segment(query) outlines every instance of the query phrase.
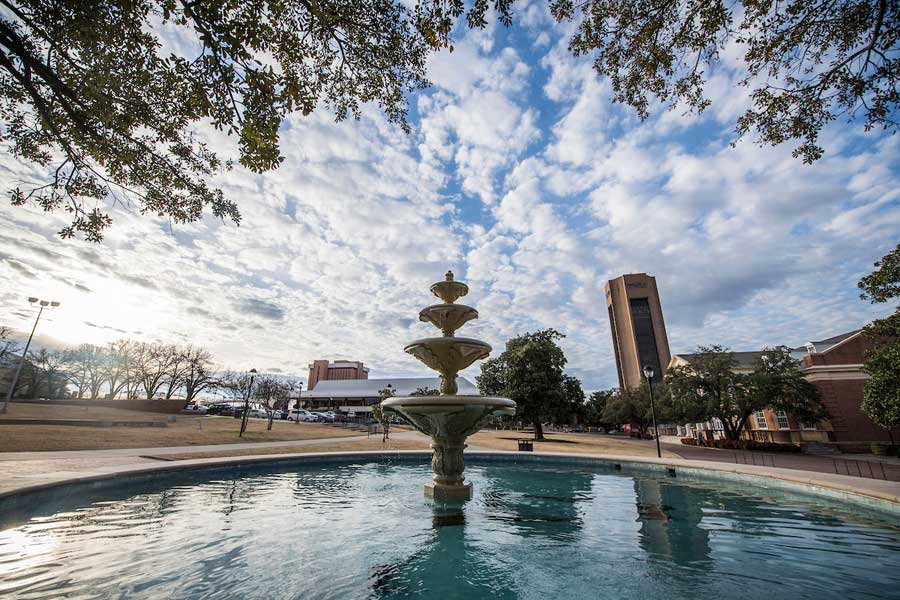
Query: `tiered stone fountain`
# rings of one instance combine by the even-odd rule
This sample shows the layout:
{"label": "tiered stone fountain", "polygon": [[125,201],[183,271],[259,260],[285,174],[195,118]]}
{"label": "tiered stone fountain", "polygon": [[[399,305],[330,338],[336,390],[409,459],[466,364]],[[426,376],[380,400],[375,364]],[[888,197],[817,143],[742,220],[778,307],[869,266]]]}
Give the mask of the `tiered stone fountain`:
{"label": "tiered stone fountain", "polygon": [[442,331],[443,336],[416,340],[405,347],[405,351],[440,373],[441,387],[439,396],[392,397],[382,403],[383,409],[400,414],[419,431],[431,437],[433,481],[425,485],[425,494],[438,500],[464,500],[472,498],[472,485],[464,481],[464,451],[467,437],[478,431],[485,422],[493,416],[515,414],[516,402],[505,398],[471,395],[457,395],[457,374],[475,361],[488,357],[492,348],[482,341],[468,338],[455,337],[454,332],[467,322],[479,317],[474,308],[454,302],[468,293],[468,286],[455,280],[452,272],[448,271],[444,281],[433,284],[429,290],[444,302],[429,306],[420,311],[420,320],[431,323]]}

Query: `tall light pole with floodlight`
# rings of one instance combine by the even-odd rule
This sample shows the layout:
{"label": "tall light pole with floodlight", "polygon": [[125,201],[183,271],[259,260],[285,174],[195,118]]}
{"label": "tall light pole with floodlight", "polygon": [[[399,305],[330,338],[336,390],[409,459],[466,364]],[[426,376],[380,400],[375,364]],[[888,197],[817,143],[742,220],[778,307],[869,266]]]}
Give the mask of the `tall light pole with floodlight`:
{"label": "tall light pole with floodlight", "polygon": [[246,429],[249,410],[249,400],[251,395],[255,377],[257,371],[255,368],[250,370],[250,381],[245,399],[245,403],[239,435],[241,438]]}
{"label": "tall light pole with floodlight", "polygon": [[651,409],[651,414],[654,431],[654,436],[656,440],[656,445],[658,458],[661,458],[661,453],[659,437],[659,432],[657,427],[654,402],[653,397],[653,386],[652,379],[655,374],[653,367],[647,364],[643,369],[643,373],[648,383],[649,394]]}
{"label": "tall light pole with floodlight", "polygon": [[27,342],[21,358],[18,364],[3,405],[2,414],[8,413],[8,405],[11,400],[18,383],[22,367],[26,360],[27,354],[35,331],[44,309],[48,307],[55,308],[59,306],[61,302],[42,300],[36,297],[28,297],[29,304],[39,303],[40,308]]}

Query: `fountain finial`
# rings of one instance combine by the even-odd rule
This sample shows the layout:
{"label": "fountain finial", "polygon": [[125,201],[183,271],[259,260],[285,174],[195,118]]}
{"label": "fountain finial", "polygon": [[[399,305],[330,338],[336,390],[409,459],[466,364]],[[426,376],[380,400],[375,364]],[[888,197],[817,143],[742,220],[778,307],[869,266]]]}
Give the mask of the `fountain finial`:
{"label": "fountain finial", "polygon": [[446,274],[445,275],[445,281],[454,281],[454,275],[452,271],[453,270],[448,270]]}

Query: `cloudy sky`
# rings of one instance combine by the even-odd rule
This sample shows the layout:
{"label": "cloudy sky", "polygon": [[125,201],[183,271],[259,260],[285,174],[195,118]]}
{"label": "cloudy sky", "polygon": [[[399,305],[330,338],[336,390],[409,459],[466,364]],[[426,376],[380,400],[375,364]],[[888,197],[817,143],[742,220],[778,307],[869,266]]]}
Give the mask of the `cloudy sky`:
{"label": "cloudy sky", "polygon": [[[610,85],[566,52],[567,30],[551,23],[542,2],[518,7],[517,26],[460,33],[454,52],[434,56],[429,68],[434,87],[411,98],[413,134],[403,134],[372,108],[360,120],[335,124],[327,112],[291,118],[282,129],[283,167],[261,176],[236,168],[217,182],[244,213],[241,227],[211,219],[183,227],[140,214],[134,207],[113,207],[114,225],[101,246],[55,236],[68,215],[0,205],[0,322],[25,332],[34,314],[24,299],[32,294],[64,303],[41,327],[43,344],[104,343],[121,337],[206,345],[223,367],[305,375],[307,363],[316,358],[363,360],[375,376],[427,375],[425,368],[401,350],[406,342],[438,332],[415,318],[419,309],[434,302],[427,288],[450,268],[471,286],[467,300],[482,316],[459,333],[487,340],[498,352],[513,335],[552,326],[562,332],[570,370],[590,390],[616,385],[616,376],[603,290],[604,281],[625,272],[646,272],[657,276],[672,352],[689,351],[700,344],[722,343],[738,351],[820,339],[855,328],[892,309],[859,301],[855,282],[900,241],[900,137],[864,132],[859,124],[836,124],[822,134],[827,156],[811,167],[791,157],[791,147],[760,148],[748,140],[731,148],[733,124],[748,102],[744,91],[733,84],[740,77],[738,53],[726,52],[723,66],[710,73],[711,108],[700,117],[662,110],[640,123],[629,109],[610,103]],[[0,188],[41,177],[3,154],[0,162]],[[236,141],[207,134],[224,157],[236,154]]]}

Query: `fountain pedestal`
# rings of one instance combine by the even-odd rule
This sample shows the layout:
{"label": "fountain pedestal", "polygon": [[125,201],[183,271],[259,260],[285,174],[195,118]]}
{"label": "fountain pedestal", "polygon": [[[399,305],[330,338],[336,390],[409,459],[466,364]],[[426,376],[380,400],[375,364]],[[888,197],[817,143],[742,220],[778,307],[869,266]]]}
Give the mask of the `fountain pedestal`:
{"label": "fountain pedestal", "polygon": [[463,474],[465,465],[463,452],[466,447],[466,438],[476,432],[489,420],[496,416],[515,414],[516,403],[506,398],[482,396],[439,395],[428,396],[392,397],[383,401],[382,408],[400,415],[416,429],[432,438],[432,482],[425,485],[425,495],[440,500],[471,499],[472,487],[470,483],[465,483]]}

